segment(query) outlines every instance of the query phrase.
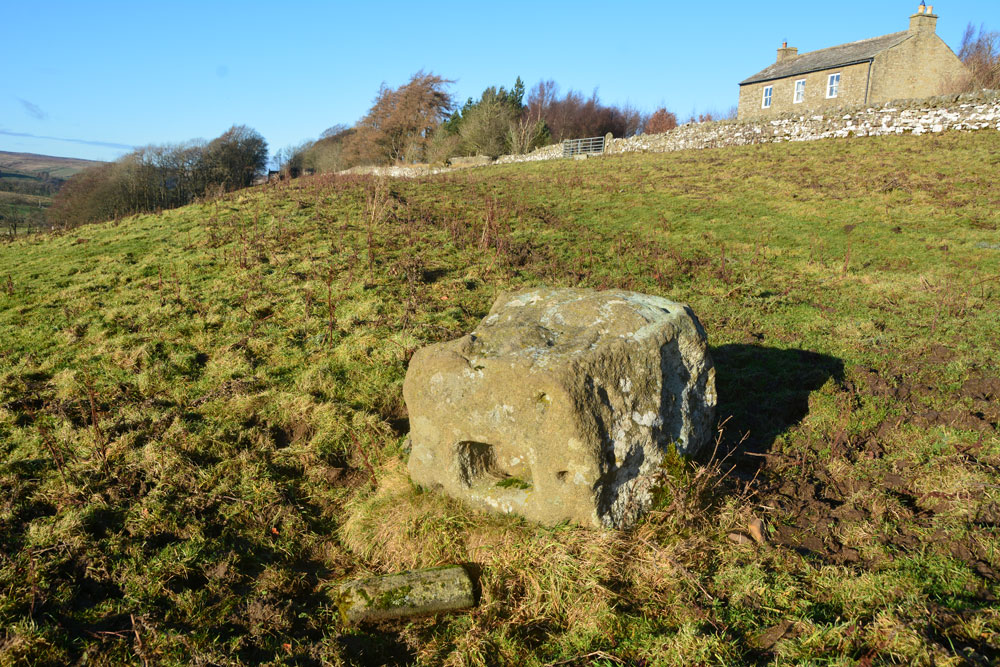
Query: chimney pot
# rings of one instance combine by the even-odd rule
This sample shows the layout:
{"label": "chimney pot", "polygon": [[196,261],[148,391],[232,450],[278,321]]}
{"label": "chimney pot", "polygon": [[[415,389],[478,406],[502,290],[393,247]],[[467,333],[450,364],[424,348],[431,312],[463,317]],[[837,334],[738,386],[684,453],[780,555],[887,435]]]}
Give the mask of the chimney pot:
{"label": "chimney pot", "polygon": [[929,5],[931,6],[927,6],[926,13],[927,14],[932,14],[933,12],[933,5]]}
{"label": "chimney pot", "polygon": [[918,8],[917,13],[919,14],[923,14],[924,12],[925,7],[924,5],[920,5]]}

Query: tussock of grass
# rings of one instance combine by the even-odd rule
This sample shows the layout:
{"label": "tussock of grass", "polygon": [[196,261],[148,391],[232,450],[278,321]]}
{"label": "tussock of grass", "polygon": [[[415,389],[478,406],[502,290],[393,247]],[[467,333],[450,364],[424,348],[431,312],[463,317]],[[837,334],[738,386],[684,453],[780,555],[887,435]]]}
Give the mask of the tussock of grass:
{"label": "tussock of grass", "polygon": [[383,572],[404,569],[414,569],[469,561],[469,556],[465,542],[465,533],[473,522],[456,503],[442,496],[422,491],[409,480],[404,467],[397,462],[388,467],[378,479],[378,490],[370,494],[358,494],[345,508],[346,517],[340,532],[343,544],[371,567]]}
{"label": "tussock of grass", "polygon": [[[413,485],[400,464],[389,465],[379,477],[377,490],[359,494],[344,507],[347,515],[340,532],[343,545],[375,572],[469,562],[482,573],[479,606],[471,613],[462,638],[449,648],[465,656],[466,664],[494,664],[498,656],[483,652],[482,641],[493,642],[492,627],[531,627],[537,638],[558,636],[544,651],[554,656],[582,651],[592,646],[613,646],[622,627],[622,608],[634,607],[627,613],[656,612],[683,599],[700,597],[705,604],[713,600],[681,562],[695,568],[697,559],[712,553],[721,544],[724,529],[740,519],[728,514],[744,510],[739,502],[732,503],[706,541],[706,518],[699,513],[709,506],[708,497],[717,491],[721,466],[717,463],[684,470],[670,480],[675,486],[668,506],[656,511],[633,533],[597,532],[570,526],[543,528],[512,517],[498,517],[465,509],[456,502]],[[507,660],[517,659],[519,642],[491,644]]]}

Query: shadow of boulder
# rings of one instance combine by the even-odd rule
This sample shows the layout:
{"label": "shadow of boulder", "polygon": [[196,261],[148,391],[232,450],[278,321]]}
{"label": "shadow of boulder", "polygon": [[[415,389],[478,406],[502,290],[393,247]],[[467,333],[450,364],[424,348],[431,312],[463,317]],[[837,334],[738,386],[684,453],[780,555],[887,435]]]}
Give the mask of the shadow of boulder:
{"label": "shadow of boulder", "polygon": [[832,378],[839,384],[843,381],[844,368],[842,359],[806,350],[773,348],[749,344],[728,344],[710,348],[716,367],[716,384],[718,396],[717,416],[720,423],[726,420],[722,444],[728,449],[719,456],[731,451],[737,457],[738,473],[753,473],[763,459],[752,455],[766,453],[778,437],[800,422],[807,415],[809,395]]}
{"label": "shadow of boulder", "polygon": [[339,636],[337,640],[349,664],[363,666],[395,667],[414,664],[416,659],[414,651],[401,637],[398,633],[391,631],[383,631],[375,627],[354,629]]}

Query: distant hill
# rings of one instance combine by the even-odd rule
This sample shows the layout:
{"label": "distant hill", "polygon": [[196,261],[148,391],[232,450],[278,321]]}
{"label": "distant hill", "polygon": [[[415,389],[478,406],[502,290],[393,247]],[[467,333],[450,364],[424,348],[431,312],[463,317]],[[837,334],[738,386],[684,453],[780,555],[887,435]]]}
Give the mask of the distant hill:
{"label": "distant hill", "polygon": [[45,210],[52,202],[52,198],[66,180],[87,168],[101,163],[97,161],[24,153],[0,152],[0,226],[10,229],[18,228],[23,232],[41,226],[45,218]]}
{"label": "distant hill", "polygon": [[71,176],[89,167],[101,163],[97,161],[24,153],[17,153],[0,151],[0,170],[6,175],[10,172],[37,176],[47,172],[51,178],[67,179]]}

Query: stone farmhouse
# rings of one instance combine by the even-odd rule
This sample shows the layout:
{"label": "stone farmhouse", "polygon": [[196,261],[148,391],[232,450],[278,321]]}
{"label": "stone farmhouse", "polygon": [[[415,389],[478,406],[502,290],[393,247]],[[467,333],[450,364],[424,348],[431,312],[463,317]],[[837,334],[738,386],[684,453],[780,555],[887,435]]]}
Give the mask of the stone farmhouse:
{"label": "stone farmhouse", "polygon": [[932,13],[933,7],[922,4],[911,18],[908,30],[800,54],[786,43],[777,51],[777,62],[741,82],[738,109],[738,119],[757,119],[834,107],[876,104],[890,100],[927,97],[941,94],[967,74],[966,68],[944,41],[936,33],[937,15]]}

